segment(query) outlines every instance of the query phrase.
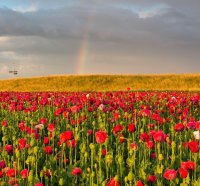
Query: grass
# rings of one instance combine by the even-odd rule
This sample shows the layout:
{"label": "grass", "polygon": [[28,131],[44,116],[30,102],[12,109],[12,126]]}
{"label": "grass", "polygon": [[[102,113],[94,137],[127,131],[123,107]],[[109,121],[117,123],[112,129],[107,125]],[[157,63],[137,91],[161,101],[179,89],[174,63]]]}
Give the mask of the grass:
{"label": "grass", "polygon": [[200,91],[200,74],[182,74],[180,75],[84,75],[52,76],[45,77],[25,78],[16,79],[8,80],[0,80],[0,91],[29,91],[33,92],[38,91],[99,91],[114,91],[127,90],[127,86],[131,88],[131,90],[140,91],[154,90],[157,91]]}

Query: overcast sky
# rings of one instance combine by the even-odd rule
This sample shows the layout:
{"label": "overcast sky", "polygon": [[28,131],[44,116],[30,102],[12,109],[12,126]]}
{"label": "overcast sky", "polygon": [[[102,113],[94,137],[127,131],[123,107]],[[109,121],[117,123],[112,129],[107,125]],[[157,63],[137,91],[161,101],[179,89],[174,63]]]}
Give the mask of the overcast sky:
{"label": "overcast sky", "polygon": [[17,77],[40,76],[58,74],[141,74],[147,73],[149,74],[168,73],[200,73],[200,1],[198,0],[57,0],[0,0],[0,79],[12,78],[12,74],[7,73],[14,68],[20,72]]}

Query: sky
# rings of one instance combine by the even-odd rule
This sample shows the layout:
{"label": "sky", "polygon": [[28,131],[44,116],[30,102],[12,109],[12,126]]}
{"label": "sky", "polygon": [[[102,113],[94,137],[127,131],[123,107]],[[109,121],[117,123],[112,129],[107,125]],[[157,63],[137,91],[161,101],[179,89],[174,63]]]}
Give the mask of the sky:
{"label": "sky", "polygon": [[200,0],[135,0],[61,0],[57,1],[53,0],[0,0],[0,79],[6,79],[13,78],[13,75],[8,73],[9,70],[18,70],[18,77],[26,77],[66,74],[151,74],[200,73]]}

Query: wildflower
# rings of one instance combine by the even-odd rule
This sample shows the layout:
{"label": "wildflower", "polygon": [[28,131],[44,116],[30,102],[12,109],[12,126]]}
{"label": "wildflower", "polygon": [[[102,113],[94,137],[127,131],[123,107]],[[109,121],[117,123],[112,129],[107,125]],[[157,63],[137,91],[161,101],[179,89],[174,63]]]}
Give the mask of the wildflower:
{"label": "wildflower", "polygon": [[53,153],[52,147],[51,146],[48,146],[44,147],[44,149],[45,153],[49,155]]}
{"label": "wildflower", "polygon": [[181,167],[180,169],[179,167],[179,173],[181,178],[186,178],[188,174],[188,171],[185,169]]}
{"label": "wildflower", "polygon": [[168,169],[164,172],[163,177],[168,180],[172,180],[176,178],[177,173],[178,172],[172,169]]}
{"label": "wildflower", "polygon": [[117,124],[114,128],[113,126],[113,134],[115,135],[119,133],[123,130],[123,127],[120,123],[118,126]]}
{"label": "wildflower", "polygon": [[189,148],[191,152],[196,153],[200,152],[199,151],[199,143],[195,141],[192,141],[188,143]]}
{"label": "wildflower", "polygon": [[136,131],[136,127],[134,123],[130,123],[132,124],[128,124],[128,130],[130,133],[134,133]]}
{"label": "wildflower", "polygon": [[73,132],[69,130],[68,131],[64,131],[66,132],[60,134],[60,142],[63,143],[69,140],[72,140],[74,137]]}
{"label": "wildflower", "polygon": [[8,169],[6,173],[7,176],[10,177],[15,177],[17,174],[18,173],[16,169],[12,168],[10,169]]}
{"label": "wildflower", "polygon": [[105,131],[98,131],[95,133],[96,141],[97,143],[102,144],[106,141],[107,137],[108,137]]}
{"label": "wildflower", "polygon": [[149,175],[147,179],[148,182],[152,183],[156,182],[156,178],[157,179],[155,175]]}
{"label": "wildflower", "polygon": [[20,173],[22,177],[23,178],[27,178],[28,176],[28,169],[23,169]]}
{"label": "wildflower", "polygon": [[72,175],[77,176],[82,174],[83,172],[81,168],[76,167],[76,169],[75,167],[72,171]]}
{"label": "wildflower", "polygon": [[111,178],[107,184],[107,186],[120,186],[120,182],[116,179],[115,178]]}

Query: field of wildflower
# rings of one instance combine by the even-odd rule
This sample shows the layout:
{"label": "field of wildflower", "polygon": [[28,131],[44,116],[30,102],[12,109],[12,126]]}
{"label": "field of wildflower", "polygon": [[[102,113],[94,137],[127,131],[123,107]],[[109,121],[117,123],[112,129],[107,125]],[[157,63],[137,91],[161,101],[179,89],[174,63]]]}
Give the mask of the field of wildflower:
{"label": "field of wildflower", "polygon": [[37,93],[23,92],[0,92],[0,185],[5,186],[9,185],[14,186],[116,186],[141,186],[145,185],[150,186],[173,186],[177,185],[186,186],[200,186],[200,93],[182,92],[133,92],[128,89],[127,91],[109,92],[41,92]]}

